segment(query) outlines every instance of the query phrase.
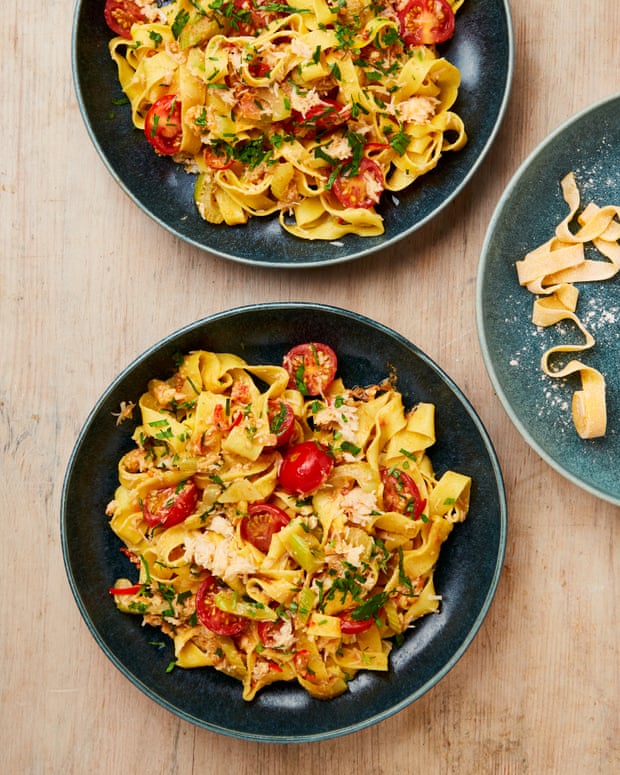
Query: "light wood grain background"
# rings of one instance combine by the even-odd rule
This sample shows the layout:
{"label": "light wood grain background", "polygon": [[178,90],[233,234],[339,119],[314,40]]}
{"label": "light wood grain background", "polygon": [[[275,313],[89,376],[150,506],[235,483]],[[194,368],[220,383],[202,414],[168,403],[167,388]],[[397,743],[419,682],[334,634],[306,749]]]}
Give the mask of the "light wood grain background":
{"label": "light wood grain background", "polygon": [[[530,450],[509,421],[489,384],[477,342],[474,307],[476,268],[484,235],[496,202],[519,164],[548,133],[573,113],[620,89],[620,2],[616,0],[512,0],[516,56],[511,98],[501,131],[482,168],[449,210],[408,240],[374,256],[331,268],[292,271],[256,268],[218,259],[174,239],[138,210],[106,172],[83,127],[71,80],[70,46],[73,0],[4,2],[0,32],[3,68],[3,141],[0,147],[0,442],[3,485],[0,550],[2,580],[0,770],[13,775],[104,773],[279,775],[316,772],[385,775],[396,773],[564,773],[614,773],[620,771],[619,733],[618,550],[620,510],[567,483]],[[461,385],[492,435],[503,467],[509,504],[509,533],[505,568],[491,612],[470,649],[441,683],[412,706],[380,724],[356,734],[320,743],[284,746],[237,741],[193,727],[155,705],[118,673],[93,641],[75,606],[64,572],[59,535],[59,502],[64,471],[76,436],[90,408],[117,373],[141,351],[170,332],[207,314],[245,303],[289,300],[323,301],[367,314],[415,341]],[[441,320],[427,314],[439,305],[447,312]]]}

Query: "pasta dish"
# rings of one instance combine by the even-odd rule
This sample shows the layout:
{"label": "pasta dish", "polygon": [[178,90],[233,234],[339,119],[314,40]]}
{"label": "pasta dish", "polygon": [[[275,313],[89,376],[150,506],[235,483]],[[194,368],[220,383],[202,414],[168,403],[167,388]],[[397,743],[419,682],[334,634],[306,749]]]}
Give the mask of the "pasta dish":
{"label": "pasta dish", "polygon": [[196,177],[195,202],[201,217],[213,224],[244,225],[251,216],[278,215],[282,228],[299,238],[332,240],[349,233],[372,237],[384,233],[383,219],[376,208],[384,191],[398,193],[437,165],[444,152],[461,150],[467,140],[462,119],[452,110],[460,84],[460,70],[438,54],[435,46],[454,35],[455,13],[464,0],[114,0],[106,0],[105,19],[116,34],[109,45],[123,91],[131,105],[132,120],[158,154],[171,157]]}
{"label": "pasta dish", "polygon": [[[307,342],[286,353],[281,365],[250,365],[234,354],[196,351],[181,357],[170,379],[152,379],[139,401],[140,421],[133,434],[134,447],[119,460],[119,484],[107,511],[112,529],[122,542],[130,577],[114,579],[110,592],[119,610],[138,615],[170,637],[175,645],[171,668],[213,667],[243,682],[243,698],[251,701],[262,688],[276,681],[297,681],[312,697],[328,699],[341,694],[359,670],[387,671],[390,651],[416,619],[439,610],[441,599],[434,586],[434,572],[442,545],[456,524],[467,517],[471,479],[450,469],[437,477],[427,451],[435,442],[434,404],[422,403],[407,411],[392,378],[370,387],[346,387],[337,375],[337,357],[328,345]],[[132,404],[122,407],[119,422],[130,416]]]}

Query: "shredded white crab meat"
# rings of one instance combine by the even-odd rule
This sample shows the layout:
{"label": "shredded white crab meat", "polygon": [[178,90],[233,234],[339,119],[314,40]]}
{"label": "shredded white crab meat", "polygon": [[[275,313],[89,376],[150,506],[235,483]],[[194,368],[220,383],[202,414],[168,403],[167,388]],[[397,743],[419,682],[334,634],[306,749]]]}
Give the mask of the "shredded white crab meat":
{"label": "shredded white crab meat", "polygon": [[296,54],[305,59],[311,59],[313,55],[313,50],[307,43],[296,37],[291,40],[290,48],[292,53]]}
{"label": "shredded white crab meat", "polygon": [[423,96],[415,96],[397,104],[391,103],[390,108],[394,115],[398,115],[401,121],[417,124],[425,124],[435,116],[439,102],[436,98]]}
{"label": "shredded white crab meat", "polygon": [[350,522],[363,526],[368,525],[372,520],[372,513],[379,510],[374,492],[366,492],[360,487],[355,487],[340,497],[340,507]]}
{"label": "shredded white crab meat", "polygon": [[270,634],[270,638],[273,642],[273,648],[279,648],[288,649],[292,648],[296,640],[296,636],[293,629],[291,620],[285,619],[281,625]]}
{"label": "shredded white crab meat", "polygon": [[358,409],[345,403],[337,407],[331,400],[327,405],[319,410],[313,417],[314,423],[320,427],[331,427],[336,426],[340,432],[343,439],[354,444],[356,443],[356,434],[359,428]]}
{"label": "shredded white crab meat", "polygon": [[351,155],[351,148],[346,138],[341,136],[336,136],[325,146],[325,151],[331,158],[343,160],[349,158]]}
{"label": "shredded white crab meat", "polygon": [[256,572],[257,567],[250,557],[239,554],[238,549],[234,544],[235,533],[231,523],[223,517],[215,516],[210,522],[208,530],[204,533],[198,531],[189,535],[185,542],[185,561],[192,561],[210,571],[216,576],[228,583],[237,577]]}
{"label": "shredded white crab meat", "polygon": [[299,112],[303,115],[307,114],[311,108],[317,105],[325,105],[316,89],[312,89],[304,94],[300,94],[294,88],[291,92],[290,99],[291,108]]}
{"label": "shredded white crab meat", "polygon": [[344,535],[338,535],[336,536],[332,547],[335,553],[339,555],[345,562],[356,567],[360,567],[362,563],[362,555],[364,551],[364,546],[360,545],[353,545],[347,542],[348,535],[348,529]]}

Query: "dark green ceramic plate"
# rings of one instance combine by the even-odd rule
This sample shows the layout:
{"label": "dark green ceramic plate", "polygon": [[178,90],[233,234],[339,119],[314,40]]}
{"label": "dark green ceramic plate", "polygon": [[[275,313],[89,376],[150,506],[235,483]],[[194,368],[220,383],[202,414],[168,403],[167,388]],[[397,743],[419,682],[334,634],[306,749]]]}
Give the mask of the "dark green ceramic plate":
{"label": "dark green ceramic plate", "polygon": [[108,49],[111,34],[103,19],[103,0],[77,0],[74,19],[72,61],[77,99],[89,134],[106,167],[122,188],[140,208],[163,227],[187,242],[221,257],[249,264],[280,267],[309,267],[342,262],[372,253],[410,235],[446,207],[461,191],[479,166],[493,141],[504,114],[512,79],[513,61],[513,39],[508,0],[468,0],[458,14],[456,35],[440,52],[461,70],[462,84],[455,110],[464,118],[470,142],[461,152],[446,154],[437,168],[396,198],[385,195],[380,210],[385,222],[385,234],[375,238],[360,238],[352,234],[333,242],[312,242],[294,237],[282,231],[276,218],[254,218],[248,225],[239,227],[214,226],[201,219],[193,201],[194,176],[187,174],[169,158],[158,157],[144,139],[143,134],[132,127],[129,106],[117,104],[122,95]]}
{"label": "dark green ceramic plate", "polygon": [[540,369],[540,357],[548,347],[567,341],[567,335],[577,330],[537,329],[531,322],[533,296],[518,284],[514,263],[527,252],[552,237],[556,226],[568,213],[560,188],[560,180],[572,170],[581,193],[582,206],[592,201],[600,205],[620,204],[620,95],[615,95],[592,106],[567,121],[539,145],[519,169],[503,195],[492,218],[482,251],[477,284],[477,314],[479,335],[489,375],[508,414],[527,442],[552,466],[569,480],[600,497],[620,506],[620,280],[620,276],[605,282],[579,284],[578,313],[595,338],[596,345],[582,356],[582,360],[601,371],[606,378],[608,423],[606,437],[583,441],[574,430],[571,415],[572,393],[581,386],[578,377],[560,381],[545,376]]}
{"label": "dark green ceramic plate", "polygon": [[[136,359],[105,392],[84,424],[68,465],[62,496],[61,531],[66,570],[77,604],[93,637],[118,669],[146,695],[181,718],[212,731],[238,738],[270,742],[306,742],[344,735],[377,723],[402,709],[431,689],[457,662],[473,640],[489,609],[500,575],[506,544],[506,504],[501,472],[490,439],[467,399],[445,373],[419,350],[396,333],[355,313],[319,305],[290,303],[244,307],[212,316],[173,334]],[[118,458],[131,447],[131,438],[137,419],[117,426],[114,415],[122,401],[137,400],[153,376],[165,378],[174,371],[174,354],[200,348],[235,352],[252,363],[278,363],[293,344],[316,339],[332,345],[339,357],[339,373],[347,385],[375,384],[394,369],[407,406],[426,400],[436,404],[438,441],[430,452],[438,475],[450,468],[473,476],[470,516],[452,532],[441,553],[435,577],[438,591],[443,597],[440,613],[420,620],[390,657],[390,670],[384,674],[360,672],[344,695],[328,701],[314,700],[296,684],[275,684],[263,690],[253,702],[243,702],[241,683],[210,668],[165,672],[173,656],[172,643],[157,649],[151,642],[161,640],[161,632],[142,626],[138,618],[118,612],[107,591],[117,577],[128,574],[129,563],[119,551],[120,543],[108,526],[105,509],[115,490]]]}

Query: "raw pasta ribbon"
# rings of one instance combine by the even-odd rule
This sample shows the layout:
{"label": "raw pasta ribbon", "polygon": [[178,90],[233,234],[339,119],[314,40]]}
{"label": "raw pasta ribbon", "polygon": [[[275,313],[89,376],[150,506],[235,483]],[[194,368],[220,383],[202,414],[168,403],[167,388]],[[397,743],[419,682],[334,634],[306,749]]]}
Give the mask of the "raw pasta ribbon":
{"label": "raw pasta ribbon", "polygon": [[[572,320],[585,339],[579,344],[563,344],[549,349],[542,355],[541,368],[550,377],[563,378],[575,373],[581,377],[582,388],[574,393],[572,404],[572,417],[578,434],[587,440],[605,435],[607,422],[605,378],[599,371],[576,359],[571,360],[560,369],[554,369],[550,363],[556,354],[580,352],[590,349],[596,342],[577,314],[578,291],[574,283],[603,281],[614,277],[620,269],[620,207],[609,205],[602,207],[590,202],[580,213],[580,194],[572,171],[561,182],[563,197],[569,208],[568,214],[558,225],[552,238],[515,263],[519,282],[537,297],[533,303],[532,323],[542,327],[552,326],[564,320]],[[586,245],[591,245],[600,253],[601,259],[586,258]]]}

